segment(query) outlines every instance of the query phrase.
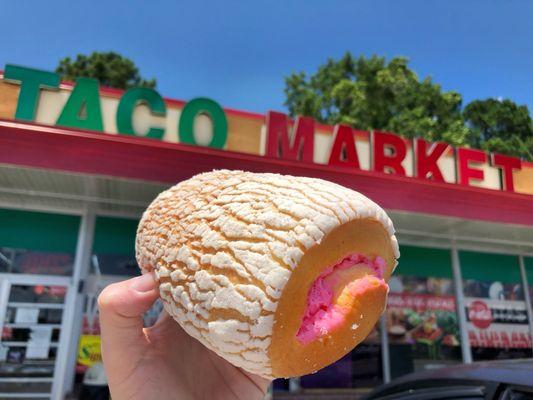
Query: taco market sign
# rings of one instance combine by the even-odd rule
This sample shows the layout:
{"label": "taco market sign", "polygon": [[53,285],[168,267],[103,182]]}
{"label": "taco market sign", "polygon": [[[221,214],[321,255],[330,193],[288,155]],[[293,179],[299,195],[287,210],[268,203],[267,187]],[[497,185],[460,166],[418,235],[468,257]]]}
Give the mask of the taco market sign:
{"label": "taco market sign", "polygon": [[[310,117],[297,117],[293,122],[283,113],[269,111],[265,116],[222,108],[216,101],[206,98],[196,98],[187,102],[165,99],[154,89],[137,87],[122,91],[100,87],[96,79],[80,78],[73,84],[61,82],[57,73],[7,64],[0,87],[0,118],[115,134],[139,136],[157,140],[201,146],[310,163],[326,164],[334,168],[357,169],[410,177],[438,182],[481,187],[499,190],[533,193],[533,170],[517,158],[466,148],[456,148],[444,143],[429,143],[419,138],[408,140],[389,132],[373,131],[359,131],[343,125],[331,127],[318,124]],[[527,173],[524,185],[523,172]],[[517,189],[517,177],[521,184]]]}

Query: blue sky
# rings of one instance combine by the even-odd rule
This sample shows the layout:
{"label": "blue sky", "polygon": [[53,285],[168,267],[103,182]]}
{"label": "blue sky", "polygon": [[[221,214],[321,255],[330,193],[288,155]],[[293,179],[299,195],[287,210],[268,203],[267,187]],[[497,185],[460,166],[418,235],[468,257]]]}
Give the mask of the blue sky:
{"label": "blue sky", "polygon": [[263,113],[269,109],[284,110],[284,76],[294,71],[312,72],[329,57],[341,57],[347,50],[357,55],[409,56],[412,68],[421,76],[429,75],[445,89],[459,91],[467,102],[477,98],[508,97],[533,109],[533,1],[502,0],[422,1],[217,1],[83,1],[33,1],[3,0],[0,30],[0,69],[8,62],[52,70],[60,58],[88,52],[114,50],[134,59],[144,77],[157,77],[159,90],[164,96],[186,100],[199,96],[211,97],[225,106]]}

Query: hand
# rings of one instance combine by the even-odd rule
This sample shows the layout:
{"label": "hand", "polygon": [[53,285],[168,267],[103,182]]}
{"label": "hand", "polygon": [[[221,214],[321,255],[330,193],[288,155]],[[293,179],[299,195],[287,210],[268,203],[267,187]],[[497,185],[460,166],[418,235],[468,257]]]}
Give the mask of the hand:
{"label": "hand", "polygon": [[156,283],[151,273],[107,286],[98,298],[101,325],[102,355],[111,394],[113,400],[139,399],[146,400],[164,400],[168,399],[191,400],[203,399],[222,400],[246,400],[263,399],[270,382],[266,379],[248,373],[232,365],[205,347],[189,335],[164,311],[154,326],[149,328],[143,328],[142,314],[148,310],[158,297]]}

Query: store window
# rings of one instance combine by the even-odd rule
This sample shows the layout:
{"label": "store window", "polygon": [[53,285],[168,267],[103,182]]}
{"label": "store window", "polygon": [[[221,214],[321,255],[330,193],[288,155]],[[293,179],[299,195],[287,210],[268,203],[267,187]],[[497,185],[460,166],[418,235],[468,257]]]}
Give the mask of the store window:
{"label": "store window", "polygon": [[461,362],[460,337],[453,283],[450,252],[447,250],[402,246],[399,264],[389,283],[390,289],[386,314],[389,345],[391,378],[395,378],[411,372],[442,367]]}
{"label": "store window", "polygon": [[3,224],[0,228],[0,273],[58,275],[69,276],[73,274],[74,256],[77,240],[80,218],[75,216],[23,211],[17,210],[0,209],[0,220]]}
{"label": "store window", "polygon": [[532,353],[526,306],[522,284],[518,256],[461,251],[459,255],[463,280],[468,335],[474,361],[531,357]]}
{"label": "store window", "polygon": [[107,217],[97,217],[96,221],[93,248],[93,253],[91,261],[92,273],[96,274],[105,275],[134,276],[139,274],[139,270],[135,258],[135,237],[138,224],[138,220],[130,219]]}

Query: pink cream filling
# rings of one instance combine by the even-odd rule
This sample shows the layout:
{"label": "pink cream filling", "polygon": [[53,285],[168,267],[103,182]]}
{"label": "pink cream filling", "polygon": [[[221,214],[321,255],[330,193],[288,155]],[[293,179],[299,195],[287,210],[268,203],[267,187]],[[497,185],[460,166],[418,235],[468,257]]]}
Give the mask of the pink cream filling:
{"label": "pink cream filling", "polygon": [[[348,313],[352,308],[348,305],[337,302],[335,298],[334,287],[341,283],[343,275],[339,273],[342,270],[365,267],[371,270],[373,276],[382,279],[386,264],[383,258],[377,257],[373,260],[361,254],[351,254],[336,264],[325,269],[314,282],[309,291],[307,301],[307,306],[299,329],[296,335],[297,340],[302,344],[305,345],[333,331],[342,326]],[[354,298],[372,287],[369,280],[362,278],[347,282],[344,289]]]}

